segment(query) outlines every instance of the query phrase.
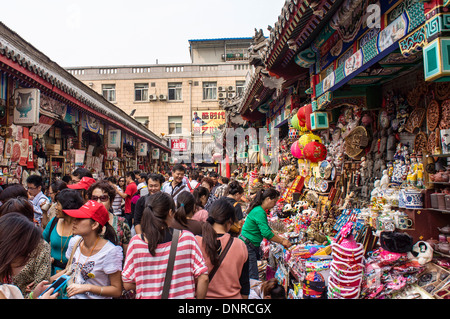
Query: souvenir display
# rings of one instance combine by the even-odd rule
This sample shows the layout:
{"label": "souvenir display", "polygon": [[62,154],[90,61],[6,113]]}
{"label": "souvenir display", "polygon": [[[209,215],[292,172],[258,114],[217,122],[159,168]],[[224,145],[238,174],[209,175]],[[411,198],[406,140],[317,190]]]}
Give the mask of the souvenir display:
{"label": "souvenir display", "polygon": [[[267,88],[260,88],[256,74],[242,103],[249,110],[256,108],[257,100],[269,101],[271,106],[264,121],[247,123],[254,128],[280,128],[279,169],[270,176],[281,195],[275,207],[267,213],[270,227],[293,244],[288,249],[268,240],[262,241],[263,260],[267,261],[269,272],[261,270],[260,277],[276,273],[287,289],[287,297],[295,299],[450,299],[450,290],[447,277],[450,266],[450,222],[447,217],[450,209],[450,81],[442,73],[436,82],[425,76],[432,64],[419,50],[429,45],[416,39],[426,39],[425,22],[449,9],[450,4],[409,2],[381,3],[384,24],[374,32],[361,20],[367,3],[363,1],[346,1],[338,6],[329,23],[316,34],[310,45],[297,55],[273,48],[270,44],[278,43],[277,49],[284,47],[276,36],[269,38],[266,66],[279,76],[287,76],[286,87],[266,96]],[[289,60],[291,54],[295,65],[301,65],[309,76],[296,79]],[[316,24],[310,28],[299,29],[299,37],[307,47],[308,30],[315,30]],[[246,172],[262,171],[263,163],[250,164]],[[325,7],[318,3],[313,6],[315,14],[327,13]],[[343,35],[342,25],[355,26],[349,37]],[[284,103],[294,94],[297,98],[294,103]],[[383,51],[398,44],[399,51]],[[345,19],[353,11],[352,24]],[[305,62],[306,53],[311,54],[311,61]],[[286,28],[296,28],[286,21]]]}

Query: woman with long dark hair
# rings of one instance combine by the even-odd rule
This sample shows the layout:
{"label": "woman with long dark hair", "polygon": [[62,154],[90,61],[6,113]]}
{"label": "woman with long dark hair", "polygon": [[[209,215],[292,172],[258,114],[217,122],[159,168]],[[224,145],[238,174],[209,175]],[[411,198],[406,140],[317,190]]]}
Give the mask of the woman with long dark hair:
{"label": "woman with long dark hair", "polygon": [[59,271],[65,269],[68,259],[65,255],[69,242],[73,235],[72,228],[73,219],[62,211],[68,209],[79,209],[84,203],[83,197],[81,195],[77,190],[67,188],[60,191],[55,198],[55,206],[56,216],[50,220],[43,232],[43,238],[51,245],[52,269],[52,276],[56,274]]}
{"label": "woman with long dark hair", "polygon": [[61,180],[57,180],[50,184],[50,185],[48,189],[48,194],[50,198],[52,203],[50,207],[46,213],[44,212],[42,220],[42,226],[44,230],[51,219],[52,220],[55,217],[57,213],[56,208],[57,203],[56,199],[56,195],[62,190],[68,188],[67,184],[63,181]]}
{"label": "woman with long dark hair", "polygon": [[250,289],[248,267],[248,252],[246,246],[241,240],[233,238],[229,233],[230,228],[236,220],[234,208],[225,198],[221,198],[212,203],[207,221],[203,226],[202,236],[196,237],[200,245],[208,267],[208,271],[210,275],[210,281],[206,298],[209,299],[247,299]]}
{"label": "woman with long dark hair", "polygon": [[184,230],[188,230],[195,235],[201,235],[202,231],[202,223],[196,220],[191,219],[193,218],[195,207],[195,199],[193,195],[188,191],[183,191],[178,195],[176,204],[176,208],[173,221],[170,226],[176,229]]}
{"label": "woman with long dark hair", "polygon": [[[49,244],[42,238],[41,238],[40,242],[29,257],[26,263],[17,274],[16,273],[12,279],[15,286],[19,288],[24,296],[27,296],[35,286],[37,284],[43,281],[49,281],[51,274],[51,249]],[[19,213],[24,216],[42,231],[41,227],[37,225],[34,216],[34,208],[28,199],[21,196],[14,198],[10,198],[1,206],[0,211],[1,216],[7,215],[13,213]]]}
{"label": "woman with long dark hair", "polygon": [[[164,281],[174,232],[179,233],[171,227],[175,208],[174,202],[171,196],[163,191],[148,196],[141,222],[142,233],[134,236],[131,240],[128,248],[122,275],[125,290],[136,290],[136,299],[158,299],[162,297]],[[205,297],[208,285],[207,267],[203,258],[200,247],[191,232],[182,230],[179,234],[172,276],[176,281],[172,280],[168,294],[168,299],[190,299],[194,298],[201,299]],[[148,278],[154,279],[149,282]]]}
{"label": "woman with long dark hair", "polygon": [[[21,273],[24,268],[35,255],[41,243],[42,238],[42,230],[34,224],[31,220],[20,213],[14,212],[10,212],[0,217],[0,284],[6,284],[8,289],[0,289],[0,296],[8,298],[19,299],[24,298],[23,293],[16,285],[14,278]],[[38,297],[45,289],[44,285],[49,281],[39,281],[30,295],[26,296],[29,298]],[[57,294],[51,295],[53,291],[45,294],[44,298],[56,299]],[[4,293],[8,292],[9,296]]]}
{"label": "woman with long dark hair", "polygon": [[208,216],[208,212],[205,208],[205,206],[208,200],[210,192],[207,188],[202,186],[198,186],[195,190],[194,188],[193,194],[195,199],[195,211],[194,216],[191,218],[205,223]]}
{"label": "woman with long dark hair", "polygon": [[116,233],[117,237],[117,244],[121,246],[125,254],[129,242],[131,238],[131,230],[129,226],[124,217],[121,217],[114,214],[113,203],[115,197],[117,192],[115,187],[110,184],[107,180],[99,180],[90,186],[87,192],[87,197],[91,200],[97,201],[103,204],[107,210],[109,214],[109,223],[114,229]]}
{"label": "woman with long dark hair", "polygon": [[258,192],[253,200],[250,204],[247,210],[247,215],[239,237],[244,241],[247,246],[249,255],[249,268],[250,278],[253,279],[259,280],[257,261],[260,257],[259,250],[261,243],[264,238],[268,240],[281,244],[286,248],[290,247],[291,243],[286,239],[274,233],[268,224],[267,216],[267,212],[274,207],[279,198],[280,194],[278,191],[272,188],[268,188]]}

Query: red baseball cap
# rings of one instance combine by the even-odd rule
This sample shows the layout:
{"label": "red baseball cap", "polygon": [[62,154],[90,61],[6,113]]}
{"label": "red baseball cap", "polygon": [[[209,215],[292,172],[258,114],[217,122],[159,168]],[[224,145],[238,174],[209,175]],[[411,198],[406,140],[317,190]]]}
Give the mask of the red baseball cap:
{"label": "red baseball cap", "polygon": [[63,210],[63,212],[70,216],[74,218],[82,218],[80,219],[90,218],[98,222],[104,227],[109,220],[109,214],[105,207],[102,203],[96,201],[90,200],[83,205],[83,206],[78,209],[72,210]]}
{"label": "red baseball cap", "polygon": [[71,189],[83,189],[87,190],[92,184],[96,182],[95,179],[88,177],[83,177],[79,182],[75,184],[70,184],[66,186]]}

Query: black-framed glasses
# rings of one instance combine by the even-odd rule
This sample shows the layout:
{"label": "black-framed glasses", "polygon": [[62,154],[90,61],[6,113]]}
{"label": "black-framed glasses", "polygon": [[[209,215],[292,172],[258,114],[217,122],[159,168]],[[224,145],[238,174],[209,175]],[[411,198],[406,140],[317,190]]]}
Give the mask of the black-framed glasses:
{"label": "black-framed glasses", "polygon": [[109,200],[109,196],[108,195],[94,196],[95,195],[91,196],[91,198],[92,200],[97,201],[100,199],[100,201],[105,202],[107,202]]}

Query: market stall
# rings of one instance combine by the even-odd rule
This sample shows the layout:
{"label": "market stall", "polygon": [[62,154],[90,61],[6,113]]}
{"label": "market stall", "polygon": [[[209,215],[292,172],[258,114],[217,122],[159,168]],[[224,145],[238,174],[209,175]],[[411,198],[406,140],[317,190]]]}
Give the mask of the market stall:
{"label": "market stall", "polygon": [[[263,254],[260,271],[262,281],[275,276],[285,287],[291,298],[368,299],[448,299],[450,259],[449,247],[449,212],[450,189],[448,163],[449,154],[448,143],[450,85],[442,68],[436,68],[436,75],[431,75],[430,63],[441,60],[442,46],[432,52],[436,55],[424,55],[436,42],[440,43],[448,29],[442,28],[435,33],[429,31],[431,24],[448,15],[448,3],[440,1],[421,2],[415,1],[379,2],[381,24],[375,29],[365,23],[368,1],[344,1],[336,11],[325,18],[331,7],[320,1],[315,4],[314,13],[322,12],[320,23],[306,20],[308,9],[300,10],[303,1],[284,7],[280,20],[285,23],[275,27],[262,60],[266,72],[255,73],[241,107],[242,114],[257,112],[265,115],[265,120],[257,118],[249,123],[256,128],[266,128],[271,136],[272,128],[285,128],[285,134],[281,134],[279,142],[278,171],[269,173],[263,160],[253,164],[244,174],[249,195],[260,187],[276,187],[281,195],[278,205],[267,214],[271,227],[294,244],[290,249],[266,241],[262,246]],[[301,28],[296,25],[300,21],[317,28],[315,38],[309,38],[308,31],[315,28]],[[309,71],[310,83],[304,94],[304,70]],[[282,41],[293,29],[297,37],[290,41]],[[267,85],[268,79],[281,82],[277,85]]]}

